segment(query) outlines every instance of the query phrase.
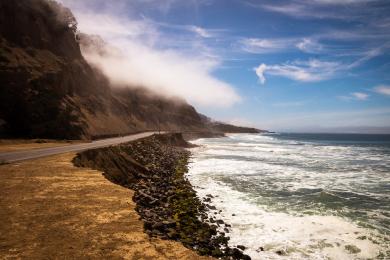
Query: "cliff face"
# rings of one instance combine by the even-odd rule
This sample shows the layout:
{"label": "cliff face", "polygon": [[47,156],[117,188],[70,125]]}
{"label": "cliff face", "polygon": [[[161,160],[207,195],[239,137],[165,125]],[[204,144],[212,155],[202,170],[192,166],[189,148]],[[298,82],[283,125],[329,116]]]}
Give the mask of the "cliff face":
{"label": "cliff face", "polygon": [[75,137],[83,134],[83,125],[79,117],[78,110],[74,111],[70,98],[76,91],[81,93],[83,89],[91,85],[91,78],[87,76],[91,71],[81,56],[80,50],[74,38],[74,33],[68,25],[60,20],[55,11],[60,6],[35,0],[29,1],[14,1],[0,0],[0,115],[3,127],[9,132],[17,136],[33,136],[64,137]]}
{"label": "cliff face", "polygon": [[7,132],[17,136],[64,138],[87,138],[93,136],[100,136],[127,133],[151,129],[188,130],[197,130],[205,127],[194,108],[183,102],[174,102],[160,98],[140,89],[111,89],[107,80],[98,72],[91,68],[81,55],[80,47],[75,35],[76,22],[70,11],[54,2],[38,0],[20,0],[16,1],[0,0],[0,116],[3,126]]}
{"label": "cliff face", "polygon": [[125,88],[111,88],[108,81],[101,73],[90,66],[83,57],[80,50],[79,40],[76,34],[77,23],[70,10],[53,1],[45,0],[20,0],[16,1],[0,0],[0,134],[21,137],[37,137],[75,139],[122,134],[145,130],[206,131],[212,130],[194,108],[183,101],[174,101],[162,98],[143,89]]}

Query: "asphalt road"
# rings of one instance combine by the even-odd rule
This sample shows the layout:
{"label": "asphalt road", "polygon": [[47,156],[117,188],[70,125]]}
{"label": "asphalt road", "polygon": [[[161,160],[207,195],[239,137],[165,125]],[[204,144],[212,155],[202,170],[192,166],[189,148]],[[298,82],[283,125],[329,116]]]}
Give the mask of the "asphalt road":
{"label": "asphalt road", "polygon": [[53,155],[70,152],[77,152],[85,150],[103,147],[114,145],[131,141],[149,136],[154,134],[158,132],[147,132],[121,137],[110,138],[94,141],[87,143],[75,144],[69,145],[50,148],[34,149],[22,151],[10,152],[6,152],[0,153],[0,162],[15,162],[19,161],[33,159]]}

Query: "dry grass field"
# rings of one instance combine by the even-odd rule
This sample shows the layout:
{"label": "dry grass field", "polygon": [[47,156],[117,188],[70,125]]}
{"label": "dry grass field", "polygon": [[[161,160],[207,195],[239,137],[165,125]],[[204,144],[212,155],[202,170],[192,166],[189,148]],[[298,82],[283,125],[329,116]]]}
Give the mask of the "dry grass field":
{"label": "dry grass field", "polygon": [[157,259],[209,259],[197,255],[177,242],[149,238],[143,231],[143,226],[135,209],[135,204],[132,200],[133,191],[114,184],[105,179],[101,172],[76,167],[71,163],[74,153],[69,153],[45,158],[0,166],[0,259]]}

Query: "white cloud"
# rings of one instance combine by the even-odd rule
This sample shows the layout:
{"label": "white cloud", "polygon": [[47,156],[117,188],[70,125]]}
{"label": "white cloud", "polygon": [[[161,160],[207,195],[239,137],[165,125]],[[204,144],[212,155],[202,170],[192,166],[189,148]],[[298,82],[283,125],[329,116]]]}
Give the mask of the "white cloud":
{"label": "white cloud", "polygon": [[110,41],[116,41],[121,39],[140,40],[144,41],[147,40],[149,45],[152,41],[151,40],[155,39],[159,34],[156,28],[151,24],[147,21],[143,20],[131,20],[126,18],[120,17],[115,17],[109,14],[97,14],[89,12],[74,12],[77,18],[78,24],[78,29],[83,32],[93,35],[97,35],[102,36],[105,40]]}
{"label": "white cloud", "polygon": [[304,52],[311,53],[316,53],[320,52],[323,48],[322,45],[315,41],[309,38],[304,38],[296,44],[296,47],[300,50]]}
{"label": "white cloud", "polygon": [[368,94],[360,92],[354,92],[350,94],[356,99],[359,100],[367,100],[369,96]]}
{"label": "white cloud", "polygon": [[178,96],[185,99],[191,103],[201,106],[207,106],[226,107],[238,102],[240,98],[231,86],[211,76],[210,73],[218,64],[208,60],[201,60],[189,59],[171,51],[159,51],[134,43],[128,43],[126,51],[120,53],[109,51],[103,56],[95,52],[91,53],[83,53],[88,61],[102,70],[104,74],[108,76],[113,85],[119,85],[142,86],[151,90],[158,94],[170,97]]}
{"label": "white cloud", "polygon": [[375,48],[369,50],[362,53],[362,57],[352,63],[347,66],[349,69],[357,67],[361,65],[369,60],[381,55],[389,46],[388,45],[390,44],[385,44],[385,45]]}
{"label": "white cloud", "polygon": [[242,47],[244,51],[252,53],[269,53],[282,51],[288,49],[291,45],[290,43],[294,41],[293,39],[271,39],[251,38],[242,39],[239,43]]}
{"label": "white cloud", "polygon": [[[202,45],[197,47],[195,52],[162,46],[161,42],[170,42],[170,37],[166,35],[151,22],[146,19],[135,19],[104,11],[97,13],[92,13],[78,2],[74,11],[79,24],[79,30],[86,33],[100,35],[109,45],[115,47],[106,50],[104,55],[92,50],[83,50],[83,54],[87,61],[100,69],[108,77],[112,84],[117,85],[135,87],[145,87],[160,95],[171,97],[181,97],[196,106],[228,107],[240,101],[240,97],[233,86],[216,78],[213,73],[220,65],[219,58],[209,54],[203,55]],[[198,27],[194,27],[199,35],[208,36],[206,31]],[[200,44],[194,41],[193,45]]]}
{"label": "white cloud", "polygon": [[370,96],[366,93],[360,92],[353,92],[348,95],[342,96],[338,96],[337,98],[341,100],[348,101],[356,100],[359,101],[364,101],[368,99],[369,97]]}
{"label": "white cloud", "polygon": [[363,17],[371,19],[372,13],[386,12],[382,5],[376,4],[377,0],[299,0],[277,1],[271,1],[265,4],[259,3],[254,0],[249,5],[269,11],[289,16],[300,19],[331,19],[354,20],[361,20]]}
{"label": "white cloud", "polygon": [[390,96],[390,86],[386,85],[381,85],[374,88],[375,93],[376,92],[380,94]]}
{"label": "white cloud", "polygon": [[336,12],[323,9],[318,9],[314,7],[309,3],[289,3],[287,4],[279,4],[275,5],[269,4],[261,5],[260,7],[266,10],[290,16],[292,17],[304,19],[308,18],[325,19],[323,18],[341,19],[346,17]]}
{"label": "white cloud", "polygon": [[264,75],[264,71],[265,72],[267,68],[266,63],[265,65],[264,63],[260,65],[256,68],[255,69],[256,74],[258,77],[261,84],[265,84],[266,79]]}
{"label": "white cloud", "polygon": [[375,48],[362,53],[358,59],[350,63],[344,63],[332,61],[323,61],[316,59],[311,59],[307,61],[302,61],[298,60],[275,65],[267,65],[263,63],[256,68],[255,69],[256,73],[259,78],[261,83],[264,84],[266,80],[265,77],[265,73],[271,75],[280,76],[303,82],[312,82],[326,80],[332,78],[341,72],[350,70],[360,66],[369,60],[381,55],[385,50],[389,48],[389,44],[384,44],[383,46]]}
{"label": "white cloud", "polygon": [[74,10],[78,9],[100,11],[98,10],[102,10],[111,12],[120,13],[126,10],[126,12],[139,13],[140,10],[151,9],[158,11],[165,15],[172,11],[178,7],[185,7],[193,9],[198,8],[198,5],[203,3],[202,2],[198,3],[198,1],[192,1],[170,0],[117,0],[113,1],[101,0],[82,0],[84,1],[76,0],[55,0],[60,2]]}
{"label": "white cloud", "polygon": [[204,38],[210,38],[214,36],[207,30],[203,28],[196,26],[190,26],[190,30],[194,32],[198,35]]}
{"label": "white cloud", "polygon": [[297,81],[308,82],[313,82],[331,78],[341,66],[341,64],[337,62],[326,62],[314,59],[306,61],[295,61],[291,63],[286,63],[279,65],[270,65],[262,64],[255,68],[256,73],[259,78],[261,83],[264,84],[266,80],[264,75],[267,74],[289,78]]}
{"label": "white cloud", "polygon": [[246,38],[239,41],[239,43],[244,51],[251,53],[255,53],[260,54],[267,53],[282,52],[293,51],[297,49],[303,52],[310,53],[318,53],[322,51],[323,47],[317,40],[309,38],[310,37],[304,38],[295,38]]}

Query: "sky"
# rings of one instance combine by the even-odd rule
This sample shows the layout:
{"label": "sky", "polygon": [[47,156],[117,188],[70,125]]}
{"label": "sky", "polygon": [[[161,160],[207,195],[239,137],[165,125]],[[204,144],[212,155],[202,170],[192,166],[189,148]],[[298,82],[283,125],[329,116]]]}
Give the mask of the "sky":
{"label": "sky", "polygon": [[90,53],[84,53],[87,60],[101,69],[109,77],[113,84],[143,86],[166,96],[177,96],[185,99],[199,111],[217,120],[274,131],[293,132],[347,132],[390,133],[390,1],[386,0],[225,0],[120,0],[113,1],[96,0],[59,0],[72,10],[78,21],[78,29],[85,33],[99,35],[115,49],[103,57]]}

